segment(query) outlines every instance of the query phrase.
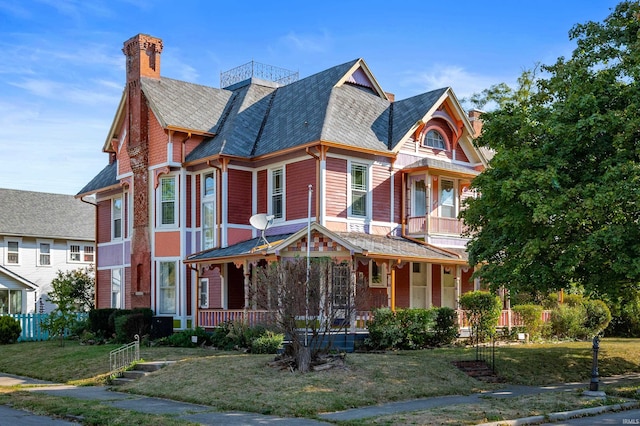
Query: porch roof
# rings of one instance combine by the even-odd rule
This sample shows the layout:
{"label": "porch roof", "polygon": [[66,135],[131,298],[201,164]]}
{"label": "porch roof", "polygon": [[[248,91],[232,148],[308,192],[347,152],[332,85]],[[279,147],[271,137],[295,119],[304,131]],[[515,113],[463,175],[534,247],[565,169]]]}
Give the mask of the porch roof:
{"label": "porch roof", "polygon": [[[24,287],[28,291],[33,291],[38,289],[38,285],[2,266],[0,266],[0,276],[5,275],[11,282]],[[0,284],[2,284],[3,279],[0,279]]]}
{"label": "porch roof", "polygon": [[[314,222],[311,229],[322,234],[350,250],[353,255],[359,255],[378,259],[383,258],[401,261],[438,262],[457,264],[466,264],[468,258],[464,252],[438,248],[432,245],[406,238],[394,236],[376,235],[354,232],[344,232],[332,231]],[[296,243],[299,239],[306,239],[307,231],[306,227],[295,233],[274,235],[265,237],[271,246],[267,248],[262,238],[254,238],[223,248],[210,249],[187,257],[184,263],[208,263],[239,260],[253,258],[263,258],[267,256],[279,257],[280,252],[285,248]],[[326,252],[329,257],[331,252]]]}
{"label": "porch roof", "polygon": [[408,171],[424,169],[436,169],[450,172],[454,172],[472,176],[476,176],[480,174],[480,172],[469,167],[432,158],[423,158],[404,167],[402,171]]}

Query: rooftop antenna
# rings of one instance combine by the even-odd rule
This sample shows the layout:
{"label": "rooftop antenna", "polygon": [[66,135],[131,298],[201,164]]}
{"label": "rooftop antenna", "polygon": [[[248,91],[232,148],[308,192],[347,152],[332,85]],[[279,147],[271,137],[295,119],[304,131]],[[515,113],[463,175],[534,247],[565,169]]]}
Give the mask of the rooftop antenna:
{"label": "rooftop antenna", "polygon": [[274,215],[268,215],[264,213],[259,213],[251,216],[249,220],[251,225],[255,228],[261,232],[261,240],[270,248],[270,244],[265,237],[265,232],[268,228],[272,226],[274,218]]}

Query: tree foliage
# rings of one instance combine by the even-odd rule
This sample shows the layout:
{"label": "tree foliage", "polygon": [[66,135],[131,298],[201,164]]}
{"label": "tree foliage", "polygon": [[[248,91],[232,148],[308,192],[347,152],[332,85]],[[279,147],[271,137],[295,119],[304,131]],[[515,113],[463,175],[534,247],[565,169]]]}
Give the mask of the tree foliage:
{"label": "tree foliage", "polygon": [[568,35],[577,45],[570,58],[559,58],[555,64],[541,67],[543,77],[528,85],[535,73],[524,74],[517,90],[491,90],[483,94],[485,98],[497,100],[498,108],[483,115],[483,131],[477,143],[496,152],[488,168],[472,182],[482,197],[470,200],[461,215],[473,237],[468,247],[470,262],[481,266],[477,274],[494,288],[502,286],[518,291],[553,291],[572,284],[582,285],[588,293],[613,298],[640,283],[640,88],[638,81],[640,70],[640,3],[636,1],[621,2],[602,23],[592,22],[575,25]]}

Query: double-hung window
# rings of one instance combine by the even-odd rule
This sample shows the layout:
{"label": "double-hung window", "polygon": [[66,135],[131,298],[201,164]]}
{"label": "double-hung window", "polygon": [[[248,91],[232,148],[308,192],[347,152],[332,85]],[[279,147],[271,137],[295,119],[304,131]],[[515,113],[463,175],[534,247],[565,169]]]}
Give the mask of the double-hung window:
{"label": "double-hung window", "polygon": [[112,269],[111,274],[111,308],[122,308],[122,302],[121,304],[122,294],[122,269]]}
{"label": "double-hung window", "polygon": [[71,263],[80,263],[78,262],[92,263],[94,260],[94,247],[89,245],[84,245],[80,243],[73,243],[69,245],[69,254],[68,261]]}
{"label": "double-hung window", "polygon": [[413,185],[413,217],[422,217],[426,216],[427,208],[427,194],[425,182],[424,180],[416,180]]}
{"label": "double-hung window", "polygon": [[368,168],[366,165],[353,163],[351,166],[351,216],[367,217],[367,204],[368,182]]}
{"label": "double-hung window", "polygon": [[175,177],[165,177],[160,179],[160,186],[161,190],[160,197],[160,206],[161,226],[176,225],[176,182]]}
{"label": "double-hung window", "polygon": [[271,171],[271,215],[273,215],[275,219],[282,219],[284,216],[284,168],[279,168]]}
{"label": "double-hung window", "polygon": [[456,217],[455,194],[454,182],[452,180],[442,179],[440,181],[440,217],[454,218]]}
{"label": "double-hung window", "polygon": [[51,242],[38,242],[38,261],[37,266],[51,266]]}
{"label": "double-hung window", "polygon": [[115,241],[115,239],[122,239],[122,197],[117,197],[112,200],[112,237]]}
{"label": "double-hung window", "polygon": [[203,250],[213,248],[215,245],[215,221],[216,217],[215,212],[215,179],[213,173],[207,173],[202,176],[203,181],[202,200],[202,246]]}
{"label": "double-hung window", "polygon": [[6,242],[6,255],[5,260],[6,264],[11,264],[16,265],[20,264],[19,247],[20,241],[15,240],[11,240]]}
{"label": "double-hung window", "polygon": [[160,283],[159,302],[159,314],[176,314],[176,304],[177,270],[175,261],[159,262],[159,279]]}

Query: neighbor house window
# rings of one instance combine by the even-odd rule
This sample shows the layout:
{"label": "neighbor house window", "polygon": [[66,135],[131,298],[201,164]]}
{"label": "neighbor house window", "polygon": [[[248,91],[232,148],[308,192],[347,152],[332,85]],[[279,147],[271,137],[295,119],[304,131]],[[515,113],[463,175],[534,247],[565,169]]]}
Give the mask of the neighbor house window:
{"label": "neighbor house window", "polygon": [[22,290],[14,290],[0,289],[0,314],[22,314]]}
{"label": "neighbor house window", "polygon": [[271,213],[274,217],[274,219],[282,219],[284,211],[284,172],[282,168],[271,170]]}
{"label": "neighbor house window", "polygon": [[199,307],[205,309],[209,307],[208,301],[209,297],[209,278],[201,278],[199,281],[199,287],[198,291],[199,297]]}
{"label": "neighbor house window", "polygon": [[441,133],[436,130],[429,130],[425,136],[424,140],[424,144],[429,147],[440,149],[445,149],[445,144],[444,139]]}
{"label": "neighbor house window", "polygon": [[113,239],[118,239],[122,238],[122,198],[118,197],[113,199],[112,204],[112,233]]}
{"label": "neighbor house window", "polygon": [[368,168],[366,165],[358,164],[351,164],[351,215],[365,217],[367,216],[367,203],[368,181]]}
{"label": "neighbor house window", "polygon": [[332,296],[333,306],[336,308],[347,308],[350,304],[350,293],[349,289],[350,277],[350,269],[348,265],[340,264],[342,265],[334,265],[332,269]]}
{"label": "neighbor house window", "polygon": [[209,249],[215,247],[215,182],[213,173],[208,173],[203,176],[204,185],[203,183],[202,206],[202,249]]}
{"label": "neighbor house window", "polygon": [[159,280],[160,284],[159,305],[159,314],[176,314],[176,284],[177,274],[175,261],[171,261],[169,262],[159,262]]}
{"label": "neighbor house window", "polygon": [[122,308],[121,300],[122,288],[122,269],[112,269],[111,274],[111,308],[115,308],[119,309]]}
{"label": "neighbor house window", "polygon": [[440,217],[456,218],[455,205],[455,196],[454,183],[452,180],[440,179]]}
{"label": "neighbor house window", "polygon": [[7,245],[6,262],[8,264],[20,264],[19,251],[19,241],[7,241]]}
{"label": "neighbor house window", "polygon": [[161,186],[161,204],[160,208],[161,218],[161,225],[176,225],[176,181],[174,177],[166,177],[161,179],[160,188]]}
{"label": "neighbor house window", "polygon": [[92,263],[94,260],[94,247],[92,246],[83,245],[79,243],[75,244],[69,244],[69,262],[76,263],[81,262]]}
{"label": "neighbor house window", "polygon": [[47,242],[38,242],[38,266],[51,266],[51,243]]}

